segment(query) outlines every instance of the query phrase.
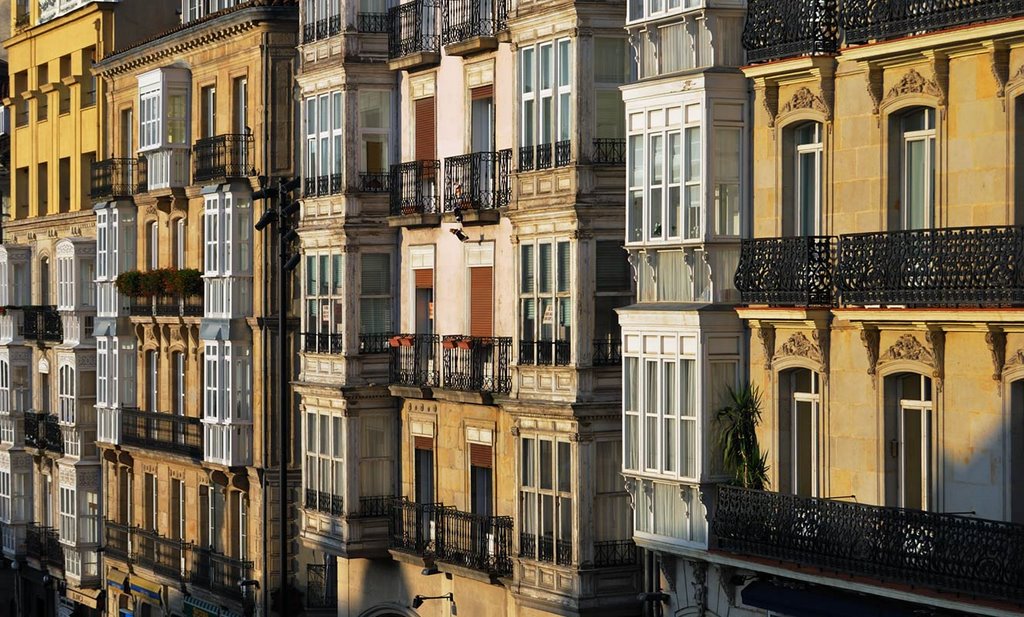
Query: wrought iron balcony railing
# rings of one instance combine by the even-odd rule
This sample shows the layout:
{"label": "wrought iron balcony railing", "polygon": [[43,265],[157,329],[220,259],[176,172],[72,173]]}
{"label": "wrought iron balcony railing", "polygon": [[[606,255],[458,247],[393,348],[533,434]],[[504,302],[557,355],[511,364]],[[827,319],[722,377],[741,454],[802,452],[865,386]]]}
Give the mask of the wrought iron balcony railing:
{"label": "wrought iron balcony railing", "polygon": [[40,342],[53,342],[58,343],[63,341],[63,323],[60,315],[55,306],[45,306],[23,306],[23,335],[25,339]]}
{"label": "wrought iron balcony railing", "polygon": [[442,5],[443,21],[442,44],[447,45],[467,41],[476,37],[495,37],[497,33],[507,28],[508,10],[508,0],[449,0]]}
{"label": "wrought iron balcony railing", "polygon": [[307,579],[305,599],[307,608],[314,609],[336,609],[338,604],[337,583],[333,576],[334,572],[326,564],[307,564]]}
{"label": "wrought iron balcony railing", "polygon": [[391,333],[361,333],[359,336],[359,354],[373,354],[386,353],[390,348],[389,342],[393,334]]}
{"label": "wrought iron balcony railing", "polygon": [[513,521],[511,516],[487,516],[465,512],[445,507],[438,512],[436,555],[438,560],[485,572],[498,577],[506,577],[512,575],[512,543]]}
{"label": "wrought iron balcony railing", "polygon": [[519,147],[518,166],[519,172],[549,169],[553,167],[567,166],[571,161],[571,140],[564,140],[560,142],[540,144],[533,146],[523,146]]}
{"label": "wrought iron balcony railing", "polygon": [[974,227],[917,230],[844,235],[839,238],[836,284],[842,304],[863,305],[880,304],[918,306],[1003,306],[1024,304],[1024,227]]}
{"label": "wrought iron balcony railing", "polygon": [[201,548],[194,548],[193,552],[192,567],[190,574],[191,583],[197,585],[215,593],[221,594],[234,599],[241,599],[243,595],[243,588],[239,586],[238,582],[250,579],[253,567],[253,561],[235,559],[209,549]]}
{"label": "wrought iron balcony railing", "polygon": [[303,350],[307,353],[330,354],[336,355],[343,353],[343,338],[342,334],[336,333],[326,333],[302,332],[303,342]]}
{"label": "wrought iron balcony railing", "polygon": [[522,365],[567,366],[570,362],[570,345],[569,341],[558,340],[560,341],[519,341],[519,350],[518,364]]}
{"label": "wrought iron balcony railing", "polygon": [[133,446],[178,454],[198,459],[203,456],[203,429],[199,418],[159,412],[143,411],[137,408],[121,407],[121,441],[124,445]]}
{"label": "wrought iron balcony railing", "polygon": [[131,548],[131,534],[132,530],[129,526],[113,521],[105,520],[104,525],[105,533],[104,552],[107,556],[127,562],[129,559]]}
{"label": "wrought iron balcony railing", "polygon": [[622,361],[621,346],[621,338],[614,338],[606,337],[593,340],[593,347],[592,366],[616,366],[621,365]]}
{"label": "wrought iron balcony railing", "polygon": [[637,547],[635,543],[632,539],[609,541],[594,542],[594,567],[620,567],[637,565],[639,563]]}
{"label": "wrought iron balcony railing", "polygon": [[591,163],[601,165],[623,166],[626,162],[626,138],[599,138],[593,140],[593,148],[591,156]]}
{"label": "wrought iron balcony railing", "polygon": [[869,505],[722,486],[718,492],[717,507],[712,521],[713,541],[719,550],[747,556],[784,562],[882,581],[1001,600],[1024,602],[1024,525],[939,513]]}
{"label": "wrought iron balcony railing", "polygon": [[135,317],[146,317],[150,316],[163,317],[202,317],[204,309],[203,295],[183,297],[171,296],[145,297],[133,297],[129,299],[129,315]]}
{"label": "wrought iron balcony railing", "polygon": [[164,537],[157,533],[139,528],[135,528],[131,530],[133,538],[131,545],[131,562],[163,575],[182,580],[186,571],[186,561],[187,555],[191,548],[191,544],[185,542]]}
{"label": "wrought iron balcony railing", "polygon": [[54,414],[28,412],[24,414],[25,441],[28,446],[63,456],[64,452],[63,436],[60,428],[58,416]]}
{"label": "wrought iron balcony railing", "polygon": [[510,178],[512,153],[510,149],[493,152],[481,152],[445,158],[445,212],[457,212],[475,209],[497,209],[508,205],[511,197],[511,189]]}
{"label": "wrought iron balcony railing", "polygon": [[572,565],[572,545],[571,540],[560,540],[556,541],[550,536],[546,535],[538,538],[535,534],[520,532],[520,549],[519,556],[525,558],[532,559],[543,562],[555,563],[559,565]]}
{"label": "wrought iron balcony railing", "polygon": [[891,0],[883,3],[872,0],[844,0],[841,12],[841,20],[848,44],[853,44],[945,29],[962,25],[1024,15],[1024,3],[1014,0]]}
{"label": "wrought iron balcony railing", "polygon": [[434,555],[436,548],[438,515],[446,507],[439,503],[423,504],[414,502],[404,498],[396,498],[391,502],[389,522],[389,546],[393,549],[410,552],[420,555]]}
{"label": "wrought iron balcony railing", "polygon": [[138,193],[141,185],[138,175],[139,160],[131,158],[113,158],[93,163],[90,170],[90,196],[94,199],[117,199],[130,197]]}
{"label": "wrought iron balcony railing", "polygon": [[395,498],[392,496],[364,496],[359,498],[359,507],[358,516],[368,518],[384,517],[390,515],[390,507]]}
{"label": "wrought iron balcony railing", "polygon": [[398,164],[391,167],[390,190],[390,215],[435,214],[439,212],[439,186],[440,166],[438,160],[424,160]]}
{"label": "wrought iron balcony railing", "polygon": [[799,236],[801,237],[747,239],[742,242],[740,259],[734,281],[743,301],[749,303],[802,306],[824,306],[833,304],[833,268],[835,252],[835,238],[828,236]]}
{"label": "wrought iron balcony railing", "polygon": [[443,366],[442,387],[447,389],[472,392],[507,393],[511,391],[512,382],[510,368],[512,341],[509,337],[478,337],[455,335],[444,336],[442,341],[443,353]]}
{"label": "wrought iron balcony railing", "polygon": [[568,165],[571,160],[571,140],[561,140],[554,143],[554,150],[555,158],[554,163],[555,167],[560,167]]}
{"label": "wrought iron balcony railing", "polygon": [[26,526],[26,553],[30,558],[34,558],[42,563],[62,569],[64,568],[65,558],[64,550],[60,543],[59,533],[56,528],[30,523]]}
{"label": "wrought iron balcony railing", "polygon": [[305,491],[305,508],[309,510],[340,516],[344,514],[344,498],[340,495],[334,495],[329,492],[307,488]]}
{"label": "wrought iron balcony railing", "polygon": [[389,383],[408,386],[439,386],[441,367],[440,339],[438,335],[430,334],[398,334],[389,339]]}
{"label": "wrought iron balcony railing", "polygon": [[535,146],[521,146],[519,149],[518,166],[517,170],[520,172],[532,171],[535,167]]}
{"label": "wrought iron balcony railing", "polygon": [[361,12],[357,14],[357,30],[362,33],[388,33],[388,13]]}
{"label": "wrought iron balcony railing", "polygon": [[780,3],[774,0],[749,0],[742,39],[749,62],[767,61],[792,56],[836,54],[839,48],[840,39],[837,0],[786,0]]}
{"label": "wrought iron balcony railing", "polygon": [[343,187],[341,174],[331,174],[304,178],[303,191],[304,196],[311,197],[326,196],[341,193]]}
{"label": "wrought iron balcony railing", "polygon": [[395,59],[417,53],[426,52],[438,53],[440,40],[439,33],[439,0],[413,0],[389,9],[388,16],[388,43],[389,59]]}
{"label": "wrought iron balcony railing", "polygon": [[359,177],[359,191],[369,193],[390,193],[390,172],[360,172]]}
{"label": "wrought iron balcony railing", "polygon": [[254,136],[250,133],[243,134],[224,134],[197,140],[193,147],[194,165],[194,182],[199,182],[220,179],[242,178],[256,175],[254,153]]}
{"label": "wrought iron balcony railing", "polygon": [[310,43],[316,40],[316,23],[303,23],[303,36],[302,40],[304,44]]}

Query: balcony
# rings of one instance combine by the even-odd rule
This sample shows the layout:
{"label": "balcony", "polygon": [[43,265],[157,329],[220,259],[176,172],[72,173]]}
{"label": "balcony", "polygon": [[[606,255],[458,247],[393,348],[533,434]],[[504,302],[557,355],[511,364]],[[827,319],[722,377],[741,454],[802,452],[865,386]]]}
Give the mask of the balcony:
{"label": "balcony", "polygon": [[43,564],[60,569],[64,568],[65,557],[63,548],[60,544],[59,533],[57,529],[51,527],[41,526],[30,522],[27,526],[26,543],[26,553],[29,558],[33,558]]}
{"label": "balcony", "polygon": [[391,167],[390,190],[390,213],[392,217],[403,217],[392,225],[437,225],[440,221],[439,186],[440,166],[438,160],[424,160],[398,164]]}
{"label": "balcony", "polygon": [[143,175],[141,180],[139,172],[144,163],[145,159],[120,158],[113,158],[93,163],[90,172],[90,196],[96,200],[109,199],[114,200],[128,198],[146,190],[146,181]]}
{"label": "balcony", "polygon": [[340,15],[335,15],[312,22],[303,24],[303,43],[307,44],[318,40],[322,40],[341,33],[341,20]]}
{"label": "balcony", "polygon": [[606,568],[636,566],[639,562],[637,546],[632,539],[613,541],[602,541],[594,543],[594,566],[600,568]]}
{"label": "balcony", "polygon": [[591,163],[596,165],[617,166],[624,166],[626,163],[626,138],[599,138],[593,140],[593,146],[591,156]]}
{"label": "balcony", "polygon": [[24,417],[25,442],[27,446],[62,456],[64,452],[63,439],[58,417],[52,414],[38,413],[26,413]]}
{"label": "balcony", "polygon": [[440,355],[439,344],[440,340],[438,335],[410,334],[397,334],[389,340],[389,383],[397,385],[415,387],[435,387],[440,385]]}
{"label": "balcony", "polygon": [[126,525],[121,524],[113,521],[105,520],[104,525],[105,532],[104,555],[126,562],[129,560],[131,545],[131,539],[132,529]]}
{"label": "balcony", "polygon": [[326,333],[302,332],[303,346],[304,353],[329,354],[335,355],[343,353],[343,335]]}
{"label": "balcony", "polygon": [[390,347],[390,340],[393,335],[392,333],[359,333],[359,355],[387,353]]}
{"label": "balcony", "polygon": [[519,341],[518,365],[559,366],[567,366],[570,362],[570,341]]}
{"label": "balcony", "polygon": [[455,213],[456,217],[463,221],[484,220],[478,213],[483,210],[495,210],[508,205],[511,197],[510,175],[511,169],[511,149],[494,152],[481,152],[445,158],[445,190],[444,211]]}
{"label": "balcony", "polygon": [[319,610],[336,610],[338,603],[337,585],[333,570],[324,564],[307,564],[307,579],[305,599],[307,608]]}
{"label": "balcony", "polygon": [[132,532],[133,536],[131,562],[159,574],[173,578],[183,580],[186,569],[185,559],[191,545],[183,541],[166,538],[153,531],[144,530],[136,527]]}
{"label": "balcony", "polygon": [[938,591],[1016,602],[1024,601],[1024,525],[954,515],[812,498],[723,486],[718,491],[717,507],[712,520],[712,527],[718,550],[763,560],[788,562],[797,567],[821,569],[847,575],[874,579],[881,583],[930,588]]}
{"label": "balcony", "polygon": [[593,340],[593,347],[592,366],[619,366],[622,364],[621,343],[621,338],[602,338]]}
{"label": "balcony", "polygon": [[227,180],[243,178],[256,175],[254,153],[254,135],[248,134],[225,134],[196,140],[193,150],[194,183],[216,180]]}
{"label": "balcony", "polygon": [[167,413],[145,411],[129,407],[121,407],[121,444],[181,455],[197,459],[201,458],[203,453],[203,434],[200,419]]}
{"label": "balcony", "polygon": [[338,495],[334,495],[328,492],[307,488],[305,491],[305,497],[304,506],[307,510],[340,516],[344,516],[344,501],[342,496]]}
{"label": "balcony", "polygon": [[564,140],[553,143],[539,144],[535,146],[522,146],[519,150],[518,171],[523,172],[549,169],[568,165],[571,160],[571,140]]}
{"label": "balcony", "polygon": [[745,303],[785,306],[827,306],[833,303],[833,266],[835,251],[835,238],[827,236],[752,239],[743,240],[740,259],[735,278],[735,284]]}
{"label": "balcony", "polygon": [[522,558],[531,559],[543,562],[552,562],[558,565],[572,565],[572,541],[555,540],[549,536],[543,536],[539,538],[534,534],[520,532],[520,551],[518,555]]}
{"label": "balcony", "polygon": [[131,297],[129,304],[129,315],[133,317],[203,317],[203,295],[185,297],[166,296],[150,297]]}
{"label": "balcony", "polygon": [[390,182],[391,174],[388,172],[360,172],[358,178],[359,178],[358,191],[365,193],[390,193]]}
{"label": "balcony", "polygon": [[498,49],[498,33],[507,29],[508,9],[508,0],[449,0],[442,5],[443,30],[442,35],[442,42],[448,55],[464,56],[479,52]]}
{"label": "balcony", "polygon": [[305,197],[321,197],[341,193],[343,189],[341,176],[338,174],[312,177],[308,177],[304,179],[303,193]]}
{"label": "balcony", "polygon": [[443,361],[442,388],[470,392],[493,393],[510,393],[512,383],[510,371],[512,340],[507,337],[477,337],[457,335],[449,335],[442,338]]}
{"label": "balcony", "polygon": [[214,593],[223,595],[234,600],[241,600],[243,596],[243,588],[239,586],[238,582],[250,579],[253,567],[253,562],[229,557],[209,549],[195,548],[191,551],[193,556],[190,578],[192,584],[197,585]]}
{"label": "balcony", "polygon": [[860,0],[845,3],[842,10],[841,19],[848,44],[865,43],[872,40],[882,40],[946,29],[963,25],[1024,15],[1024,6],[1020,2],[1003,0],[891,0],[880,3]]}
{"label": "balcony", "polygon": [[438,0],[412,0],[388,10],[388,41],[389,69],[394,70],[404,70],[440,63],[440,58],[438,26],[439,14]]}
{"label": "balcony", "polygon": [[388,13],[362,12],[357,13],[357,31],[361,33],[374,34],[388,33]]}
{"label": "balcony", "polygon": [[[787,0],[781,3],[774,0],[748,0],[742,43],[747,52],[747,60],[752,63],[796,56],[821,55],[834,54],[838,52],[840,41],[837,0]],[[905,0],[909,4],[921,4],[915,0]],[[862,4],[867,12],[867,3],[861,0],[857,4]]]}
{"label": "balcony", "polygon": [[63,342],[63,325],[61,317],[55,306],[24,306],[23,311],[23,336],[26,341],[34,341],[41,344],[45,342],[58,343]]}

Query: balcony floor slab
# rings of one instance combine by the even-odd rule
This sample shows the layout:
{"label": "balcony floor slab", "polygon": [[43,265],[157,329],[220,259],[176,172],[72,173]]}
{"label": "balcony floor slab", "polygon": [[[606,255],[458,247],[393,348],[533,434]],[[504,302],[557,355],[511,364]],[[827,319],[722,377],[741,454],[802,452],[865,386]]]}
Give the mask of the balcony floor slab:
{"label": "balcony floor slab", "polygon": [[465,40],[443,46],[445,53],[450,56],[467,56],[478,53],[496,50],[499,44],[498,38],[494,36],[476,36]]}
{"label": "balcony floor slab", "polygon": [[389,60],[388,67],[391,71],[408,70],[436,65],[440,63],[441,55],[439,52],[431,51],[422,51],[413,53],[397,58]]}
{"label": "balcony floor slab", "polygon": [[439,225],[441,221],[441,214],[409,214],[407,215],[400,215],[390,216],[387,218],[389,227],[408,227],[412,228],[421,227],[435,227]]}

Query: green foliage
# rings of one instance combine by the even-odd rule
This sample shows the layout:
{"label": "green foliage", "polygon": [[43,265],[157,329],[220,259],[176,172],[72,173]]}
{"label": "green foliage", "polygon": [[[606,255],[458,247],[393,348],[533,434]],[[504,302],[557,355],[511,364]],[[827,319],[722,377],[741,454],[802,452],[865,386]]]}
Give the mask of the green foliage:
{"label": "green foliage", "polygon": [[130,297],[138,297],[141,293],[141,273],[138,271],[129,271],[118,275],[115,285],[118,291],[125,296]]}
{"label": "green foliage", "polygon": [[762,453],[757,439],[756,428],[761,418],[761,397],[758,390],[749,386],[737,391],[730,388],[730,402],[717,412],[717,421],[720,425],[719,438],[719,445],[723,458],[724,467],[733,477],[732,483],[738,486],[760,490],[766,489],[769,483],[768,475],[767,452]]}
{"label": "green foliage", "polygon": [[182,297],[201,296],[203,292],[203,282],[201,273],[195,269],[155,269],[147,271],[131,271],[120,274],[117,279],[116,286],[120,293],[129,297],[137,297],[169,296]]}

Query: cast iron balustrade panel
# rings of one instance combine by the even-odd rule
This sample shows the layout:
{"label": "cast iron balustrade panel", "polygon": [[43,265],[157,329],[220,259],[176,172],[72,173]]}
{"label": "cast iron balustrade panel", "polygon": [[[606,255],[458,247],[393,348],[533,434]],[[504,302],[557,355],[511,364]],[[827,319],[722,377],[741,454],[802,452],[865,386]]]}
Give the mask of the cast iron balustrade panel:
{"label": "cast iron balustrade panel", "polygon": [[567,366],[570,362],[570,343],[566,341],[520,341],[518,364],[522,365]]}
{"label": "cast iron balustrade panel", "polygon": [[26,412],[23,419],[24,423],[25,441],[28,446],[42,449],[42,445],[45,441],[45,437],[40,437],[40,426],[45,424],[45,414],[38,414],[30,412]]}
{"label": "cast iron balustrade panel", "polygon": [[90,196],[95,199],[116,199],[130,197],[136,194],[140,185],[136,174],[137,160],[130,158],[113,158],[93,163],[90,170]]}
{"label": "cast iron balustrade panel", "polygon": [[63,341],[63,325],[61,317],[55,306],[43,305],[39,306],[23,306],[23,335],[26,340],[33,340],[39,342],[54,342],[58,343]]}
{"label": "cast iron balustrade panel", "polygon": [[522,146],[519,148],[518,171],[523,172],[533,170],[535,165],[535,151],[534,146]]}
{"label": "cast iron balustrade panel", "polygon": [[414,0],[389,9],[388,15],[388,43],[389,59],[395,59],[421,52],[439,53],[440,38],[438,34],[439,17],[437,0]]}
{"label": "cast iron balustrade panel", "polygon": [[194,180],[198,182],[219,179],[242,178],[255,175],[253,148],[254,148],[254,138],[252,134],[224,134],[197,140],[193,148],[194,164]]}
{"label": "cast iron balustrade panel", "polygon": [[129,316],[150,316],[155,314],[153,299],[150,297],[131,297],[129,300]]}
{"label": "cast iron balustrade panel", "polygon": [[[169,317],[192,316],[202,316],[203,312],[203,298],[194,296],[186,298],[171,296],[160,296],[152,303],[154,316]],[[130,310],[132,315],[137,315],[135,305],[130,305]],[[149,304],[149,298],[144,300]],[[138,310],[142,310],[141,305]]]}
{"label": "cast iron balustrade panel", "polygon": [[63,547],[60,543],[59,531],[55,528],[44,528],[45,557],[48,564],[57,568],[63,569],[65,565],[65,555]]}
{"label": "cast iron balustrade panel", "polygon": [[104,522],[105,535],[104,554],[127,562],[129,559],[131,530],[128,526],[116,522],[108,520]]}
{"label": "cast iron balustrade panel", "polygon": [[471,209],[494,209],[508,206],[511,196],[511,188],[510,179],[512,152],[510,148],[495,152],[480,152],[445,158],[445,197],[444,212],[464,211]]}
{"label": "cast iron balustrade panel", "polygon": [[440,386],[440,368],[441,358],[438,335],[408,334],[398,334],[392,340],[401,339],[403,343],[396,345],[389,341],[389,383],[408,386]]}
{"label": "cast iron balustrade panel", "polygon": [[539,170],[544,169],[550,169],[552,166],[552,143],[538,144],[535,149],[535,153],[534,168]]}
{"label": "cast iron balustrade panel", "polygon": [[136,528],[132,532],[134,537],[132,544],[132,562],[157,573],[177,579],[181,579],[184,573],[184,558],[191,545],[179,540],[175,540],[164,537],[155,532]]}
{"label": "cast iron balustrade panel", "polygon": [[318,491],[314,489],[306,489],[306,494],[305,507],[309,510],[340,516],[344,514],[344,501],[342,496],[333,494],[325,491]]}
{"label": "cast iron balustrade panel", "polygon": [[303,43],[306,44],[310,43],[316,40],[316,23],[305,23],[303,26]]}
{"label": "cast iron balustrade panel", "polygon": [[144,156],[139,156],[136,163],[136,179],[137,183],[136,194],[144,194],[148,192],[148,159]]}
{"label": "cast iron balustrade panel", "polygon": [[391,502],[389,524],[389,548],[409,552],[420,555],[434,555],[436,548],[436,542],[438,527],[438,516],[447,508],[440,503],[422,504],[410,501],[405,498],[396,498]]}
{"label": "cast iron balustrade panel", "polygon": [[392,165],[390,184],[390,215],[433,214],[438,213],[440,200],[438,184],[440,173],[440,165],[438,160],[422,160]]}
{"label": "cast iron balustrade panel", "polygon": [[341,33],[341,15],[334,15],[328,18],[328,32],[330,36],[335,36]]}
{"label": "cast iron balustrade panel", "polygon": [[62,433],[59,424],[58,416],[51,414],[25,412],[24,417],[24,425],[26,445],[60,455],[64,453]]}
{"label": "cast iron balustrade panel", "polygon": [[324,196],[330,194],[330,175],[322,175],[317,177],[317,194],[320,196]]}
{"label": "cast iron balustrade panel", "polygon": [[336,584],[333,579],[331,570],[326,564],[307,564],[306,608],[317,609],[337,609],[337,595]]}
{"label": "cast iron balustrade panel", "polygon": [[508,0],[448,0],[442,5],[443,19],[442,44],[446,45],[467,41],[476,37],[495,37],[497,33],[507,28],[508,8]]}
{"label": "cast iron balustrade panel", "polygon": [[510,370],[512,339],[508,337],[476,337],[453,335],[443,338],[443,373],[442,386],[447,389],[472,392],[507,393],[511,391],[512,380]]}
{"label": "cast iron balustrade panel", "polygon": [[842,235],[839,240],[836,283],[843,305],[895,305],[944,307],[1021,305],[1024,301],[1024,227],[974,227],[915,230]]}
{"label": "cast iron balustrade panel", "polygon": [[361,12],[357,14],[357,30],[362,33],[388,33],[388,13],[365,13]]}
{"label": "cast iron balustrade panel", "polygon": [[329,22],[327,18],[323,18],[316,22],[316,34],[318,39],[326,39],[329,35]]}
{"label": "cast iron balustrade panel", "polygon": [[752,62],[766,61],[793,56],[834,54],[838,52],[840,40],[837,0],[786,0],[782,2],[775,0],[748,0],[742,43],[747,52],[747,61]]}
{"label": "cast iron balustrade panel", "polygon": [[390,504],[396,499],[392,496],[366,496],[359,498],[359,510],[357,514],[359,517],[372,518],[376,518],[388,516],[390,512]]}
{"label": "cast iron balustrade panel", "polygon": [[593,140],[593,150],[591,156],[591,163],[595,164],[604,165],[623,166],[626,162],[626,138],[598,138]]}
{"label": "cast iron balustrade panel", "polygon": [[519,557],[524,558],[535,559],[537,554],[537,535],[524,532],[520,532],[519,549]]}
{"label": "cast iron balustrade panel", "polygon": [[637,548],[635,542],[631,539],[625,540],[613,541],[603,541],[594,543],[594,567],[613,567],[632,566],[638,564],[637,553]]}
{"label": "cast iron balustrade panel", "polygon": [[372,354],[387,353],[390,347],[389,341],[393,334],[391,333],[361,333],[359,336],[359,354],[363,355],[368,354]]}
{"label": "cast iron balustrade panel", "polygon": [[306,332],[302,334],[304,343],[303,348],[306,353],[332,354],[336,355],[342,353],[343,348],[342,344],[343,340],[341,334],[317,333]]}
{"label": "cast iron balustrade panel", "polygon": [[571,140],[563,140],[555,143],[554,146],[554,152],[555,158],[554,163],[555,167],[559,167],[569,165],[571,158]]}
{"label": "cast iron balustrade panel", "polygon": [[200,586],[213,592],[222,594],[235,599],[242,599],[242,588],[238,586],[239,581],[250,580],[254,562],[235,559],[206,548],[195,548],[192,552],[193,556],[190,577],[191,583]]}
{"label": "cast iron balustrade panel", "polygon": [[181,416],[169,413],[143,411],[137,408],[121,407],[121,424],[122,444],[183,455],[197,459],[203,456],[203,431],[200,419],[195,417]]}
{"label": "cast iron balustrade panel", "polygon": [[833,270],[835,238],[830,236],[798,236],[800,237],[746,239],[742,241],[740,259],[734,279],[744,303],[801,306],[829,306],[834,302],[833,281]]}
{"label": "cast iron balustrade panel", "polygon": [[317,191],[316,189],[317,185],[315,177],[303,177],[303,195],[306,197],[313,197],[317,196]]}
{"label": "cast iron balustrade panel", "polygon": [[36,559],[43,563],[63,569],[65,556],[60,542],[58,529],[51,527],[43,526],[30,522],[27,526],[26,548],[27,555]]}
{"label": "cast iron balustrade panel", "polygon": [[438,514],[436,558],[441,561],[485,572],[498,577],[506,577],[512,575],[512,538],[513,524],[512,517],[504,516],[486,516],[459,511],[452,508],[443,508]]}
{"label": "cast iron balustrade panel", "polygon": [[962,25],[1012,17],[1024,14],[1024,0],[844,0],[841,12],[841,20],[848,43],[853,44],[945,29]]}
{"label": "cast iron balustrade panel", "polygon": [[593,340],[593,349],[592,366],[614,366],[621,365],[622,361],[621,348],[621,338],[604,338]]}
{"label": "cast iron balustrade panel", "polygon": [[1024,525],[923,511],[869,505],[721,486],[712,527],[719,550],[760,558],[776,560],[899,584],[926,587],[949,593],[959,593],[1003,600],[1024,601]]}
{"label": "cast iron balustrade panel", "polygon": [[373,193],[390,193],[390,172],[359,172],[359,188],[360,192]]}

